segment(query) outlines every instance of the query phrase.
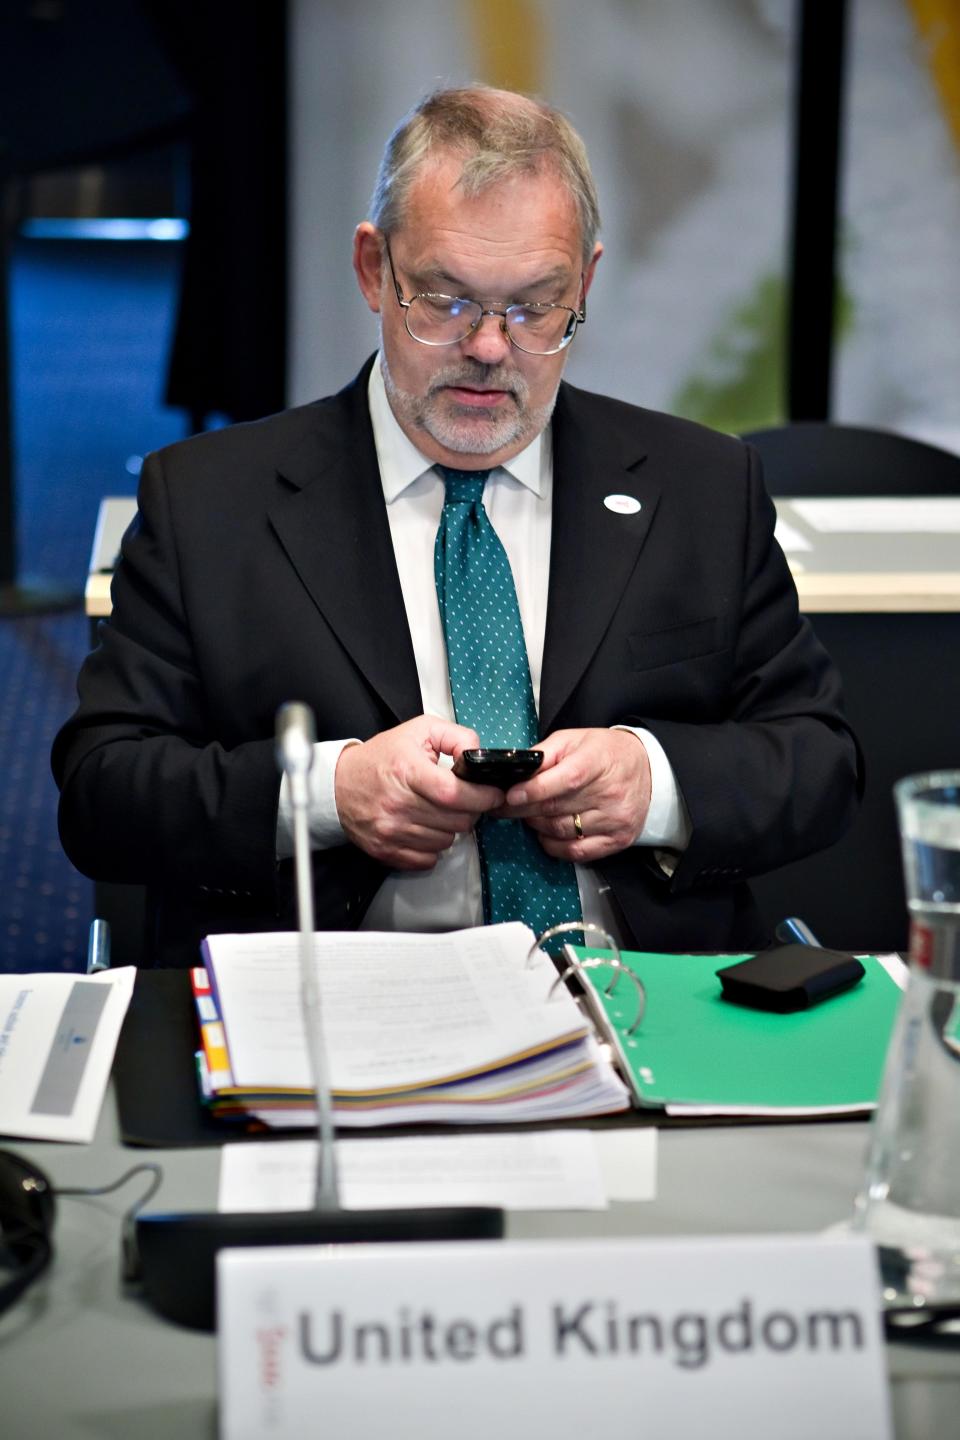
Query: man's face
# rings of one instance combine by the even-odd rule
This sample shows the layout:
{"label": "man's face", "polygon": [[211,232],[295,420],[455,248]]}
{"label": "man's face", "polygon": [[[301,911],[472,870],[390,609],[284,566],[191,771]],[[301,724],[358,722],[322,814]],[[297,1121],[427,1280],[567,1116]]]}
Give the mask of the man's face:
{"label": "man's face", "polygon": [[[589,289],[600,246],[584,274],[578,218],[568,191],[552,173],[515,175],[467,199],[457,185],[462,164],[454,154],[429,159],[410,190],[404,224],[390,237],[394,268],[405,298],[421,292],[437,292],[503,305],[525,300],[551,302],[579,309],[582,283]],[[368,222],[358,227],[353,260],[365,298],[381,318],[381,344],[386,391],[395,415],[406,435],[431,460],[461,468],[490,468],[517,455],[549,422],[567,351],[547,356],[526,355],[511,344],[496,316],[486,316],[477,330],[460,343],[434,348],[421,344],[408,334],[385,256],[381,259],[379,233]]]}

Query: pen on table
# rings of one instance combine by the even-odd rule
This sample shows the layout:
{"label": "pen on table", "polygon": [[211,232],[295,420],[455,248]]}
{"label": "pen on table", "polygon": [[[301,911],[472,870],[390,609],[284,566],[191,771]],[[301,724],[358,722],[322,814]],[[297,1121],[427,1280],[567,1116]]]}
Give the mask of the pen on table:
{"label": "pen on table", "polygon": [[110,968],[110,929],[109,922],[101,919],[94,919],[89,927],[86,974],[94,974]]}

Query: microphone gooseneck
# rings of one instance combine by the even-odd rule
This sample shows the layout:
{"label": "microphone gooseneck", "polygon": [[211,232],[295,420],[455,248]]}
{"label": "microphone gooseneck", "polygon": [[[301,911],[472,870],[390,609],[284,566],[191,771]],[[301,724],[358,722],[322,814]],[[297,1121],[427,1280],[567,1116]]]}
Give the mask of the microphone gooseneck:
{"label": "microphone gooseneck", "polygon": [[308,1211],[160,1213],[140,1214],[125,1237],[126,1274],[162,1316],[197,1329],[213,1330],[217,1319],[216,1258],[221,1249],[300,1244],[318,1245],[503,1238],[503,1210],[487,1207],[346,1210],[340,1207],[331,1093],[323,1037],[320,991],[314,944],[314,914],[309,835],[309,780],[315,740],[314,716],[305,704],[286,704],[276,718],[276,751],[278,764],[287,780],[292,807],[299,926],[302,1014],[312,1083],[316,1094],[319,1144],[313,1209]]}
{"label": "microphone gooseneck", "polygon": [[312,1085],[316,1094],[319,1147],[315,1186],[315,1208],[326,1211],[340,1209],[332,1102],[323,1035],[321,998],[317,977],[313,938],[315,928],[309,834],[309,779],[316,734],[313,712],[304,704],[290,701],[279,709],[276,721],[276,751],[278,763],[287,780],[293,816],[294,854],[299,934],[299,952],[302,1013]]}

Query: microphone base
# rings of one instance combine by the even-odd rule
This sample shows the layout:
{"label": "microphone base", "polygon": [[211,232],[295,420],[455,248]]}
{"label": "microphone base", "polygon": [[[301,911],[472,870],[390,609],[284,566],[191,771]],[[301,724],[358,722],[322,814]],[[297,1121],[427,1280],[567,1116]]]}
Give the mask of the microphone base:
{"label": "microphone base", "polygon": [[189,1328],[212,1331],[216,1324],[216,1255],[220,1249],[286,1245],[315,1245],[503,1238],[505,1216],[501,1209],[482,1207],[432,1209],[229,1213],[209,1212],[146,1215],[136,1219],[134,1243],[125,1245],[125,1278],[139,1283],[148,1302],[161,1316]]}

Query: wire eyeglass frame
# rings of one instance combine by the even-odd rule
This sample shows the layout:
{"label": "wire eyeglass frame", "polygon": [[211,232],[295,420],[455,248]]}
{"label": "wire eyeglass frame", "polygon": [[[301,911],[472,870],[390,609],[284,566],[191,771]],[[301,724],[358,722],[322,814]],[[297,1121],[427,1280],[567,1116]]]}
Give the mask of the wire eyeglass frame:
{"label": "wire eyeglass frame", "polygon": [[[432,348],[441,348],[461,343],[477,332],[485,317],[489,315],[499,319],[501,329],[512,345],[522,353],[540,358],[556,354],[567,348],[572,341],[578,329],[586,320],[584,276],[580,277],[580,309],[576,310],[569,306],[545,302],[514,302],[494,308],[470,297],[454,296],[438,292],[418,292],[407,299],[397,278],[388,237],[384,237],[384,244],[397,301],[404,312],[404,321],[407,332],[416,342]],[[475,314],[474,319],[466,321],[468,328],[455,338],[439,340],[426,339],[411,328],[410,313],[416,301],[447,303],[469,307]],[[544,350],[529,350],[517,339],[510,317],[518,319],[523,313],[532,311],[538,316],[544,316],[551,312],[564,313],[568,316],[567,327],[559,344]]]}

